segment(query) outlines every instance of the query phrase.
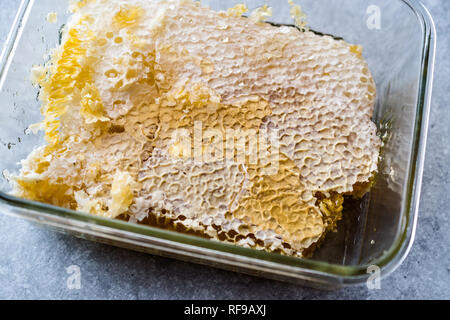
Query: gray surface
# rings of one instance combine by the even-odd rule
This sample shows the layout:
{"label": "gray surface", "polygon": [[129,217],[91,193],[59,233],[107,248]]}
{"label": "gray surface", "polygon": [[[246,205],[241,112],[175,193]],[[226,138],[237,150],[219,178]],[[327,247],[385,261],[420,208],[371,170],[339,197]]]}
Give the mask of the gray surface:
{"label": "gray surface", "polygon": [[[368,290],[365,286],[349,288],[334,292],[325,292],[273,281],[256,278],[177,261],[138,253],[81,240],[40,229],[20,220],[0,215],[0,298],[39,299],[231,299],[419,299],[450,299],[450,221],[448,205],[450,198],[450,125],[449,99],[450,85],[450,0],[424,0],[435,20],[438,32],[437,62],[431,120],[419,221],[415,245],[405,263],[393,274],[381,282],[381,290]],[[20,0],[0,0],[0,47],[4,41],[18,4]],[[77,264],[81,269],[82,281],[80,290],[69,290],[66,283],[68,275],[65,268]]]}

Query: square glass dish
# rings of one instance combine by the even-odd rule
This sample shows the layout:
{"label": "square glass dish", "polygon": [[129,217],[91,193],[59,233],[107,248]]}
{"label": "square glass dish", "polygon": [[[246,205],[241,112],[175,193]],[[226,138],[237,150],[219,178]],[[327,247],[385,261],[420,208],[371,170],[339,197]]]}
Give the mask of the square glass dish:
{"label": "square glass dish", "polygon": [[[308,25],[312,30],[342,38],[348,42],[363,45],[365,57],[376,81],[378,91],[374,119],[384,140],[378,176],[371,192],[360,201],[347,201],[344,207],[344,219],[340,222],[336,233],[330,233],[311,259],[301,259],[244,248],[157,228],[108,219],[16,198],[9,195],[10,186],[5,176],[0,175],[0,212],[16,215],[43,225],[88,239],[137,250],[236,271],[318,287],[333,288],[364,282],[370,277],[373,265],[379,266],[382,275],[387,275],[400,265],[410,250],[415,234],[428,124],[435,49],[435,29],[431,16],[421,3],[415,0],[296,0],[308,17]],[[29,125],[40,121],[40,103],[37,98],[38,89],[33,87],[29,79],[32,66],[43,63],[46,55],[60,40],[61,25],[68,19],[68,2],[56,0],[23,0],[0,59],[0,109],[1,113],[0,140],[0,171],[18,172],[21,161],[37,146],[44,143],[43,135],[31,135],[26,133]],[[243,0],[217,1],[201,1],[215,10],[224,10],[240,3],[246,3],[250,10],[266,4],[273,8],[273,16],[268,21],[279,24],[292,24],[288,1],[273,0],[247,1]],[[45,20],[49,12],[58,13],[58,23],[52,24]]]}

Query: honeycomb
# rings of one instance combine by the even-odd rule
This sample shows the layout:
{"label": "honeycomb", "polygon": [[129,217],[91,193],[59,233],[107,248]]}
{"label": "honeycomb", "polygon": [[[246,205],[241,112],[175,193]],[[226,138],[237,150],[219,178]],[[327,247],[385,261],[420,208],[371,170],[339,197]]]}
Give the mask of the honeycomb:
{"label": "honeycomb", "polygon": [[46,145],[37,148],[23,161],[20,173],[11,177],[14,195],[105,217],[126,219],[132,223],[144,223],[149,219],[164,221],[163,225],[242,246],[302,257],[331,230],[335,230],[342,213],[345,195],[361,196],[368,191],[377,168],[380,143],[375,125],[371,120],[376,93],[376,88],[360,47],[306,30],[300,7],[289,1],[295,28],[286,26],[276,27],[265,22],[273,11],[266,6],[253,10],[247,19],[241,15],[247,11],[246,5],[238,5],[225,12],[216,12],[190,0],[84,0],[71,3],[72,16],[65,27],[61,44],[51,52],[52,60],[43,66],[34,66],[32,73],[33,82],[41,87],[40,96],[43,121],[29,129],[45,131]]}

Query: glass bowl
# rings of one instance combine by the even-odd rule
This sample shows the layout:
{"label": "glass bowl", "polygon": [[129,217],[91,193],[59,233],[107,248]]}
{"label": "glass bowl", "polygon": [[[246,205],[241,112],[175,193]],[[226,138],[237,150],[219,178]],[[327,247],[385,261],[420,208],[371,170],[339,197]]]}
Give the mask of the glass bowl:
{"label": "glass bowl", "polygon": [[[430,108],[436,37],[432,18],[424,6],[417,0],[380,0],[374,5],[372,0],[297,0],[307,14],[309,27],[314,31],[343,38],[348,42],[363,45],[365,57],[376,81],[378,92],[374,120],[385,140],[376,183],[370,193],[360,201],[347,201],[344,210],[344,219],[338,224],[338,232],[330,234],[311,259],[302,259],[235,246],[154,227],[133,224],[118,220],[112,220],[13,197],[7,194],[10,187],[4,175],[0,177],[0,212],[19,216],[48,227],[88,239],[132,249],[236,271],[323,288],[335,289],[347,285],[367,282],[375,270],[379,270],[384,277],[400,265],[410,250],[415,235]],[[62,25],[69,15],[67,1],[49,0],[23,0],[0,59],[0,103],[2,124],[0,128],[0,171],[18,172],[22,160],[37,146],[43,144],[43,135],[27,135],[27,127],[41,119],[38,91],[29,81],[31,66],[43,63],[50,50],[58,44]],[[212,1],[201,1],[214,9],[226,9],[243,2],[251,9],[267,4],[274,9],[270,22],[278,24],[292,24],[287,1],[271,0],[251,1]],[[58,13],[58,24],[47,23],[46,18],[49,12]]]}

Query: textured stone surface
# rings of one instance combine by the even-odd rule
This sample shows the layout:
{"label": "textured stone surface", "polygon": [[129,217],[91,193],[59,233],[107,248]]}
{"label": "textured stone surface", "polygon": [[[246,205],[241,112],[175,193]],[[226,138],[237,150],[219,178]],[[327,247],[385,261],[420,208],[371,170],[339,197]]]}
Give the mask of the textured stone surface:
{"label": "textured stone surface", "polygon": [[[450,63],[448,59],[450,52],[450,2],[443,0],[424,0],[435,20],[438,33],[438,44],[435,81],[428,145],[417,234],[415,243],[410,254],[402,266],[381,284],[381,290],[370,291],[364,286],[349,288],[334,292],[319,291],[288,284],[252,277],[143,254],[85,241],[43,230],[18,219],[0,215],[0,298],[51,299],[218,299],[366,299],[382,298],[387,299],[415,299],[450,298],[450,235],[448,231],[450,227],[448,204],[450,189],[450,127],[450,115],[448,109],[450,86],[448,82]],[[0,46],[4,41],[20,0],[0,0]],[[80,266],[82,274],[81,290],[69,291],[66,285],[68,275],[65,269],[72,265]]]}

